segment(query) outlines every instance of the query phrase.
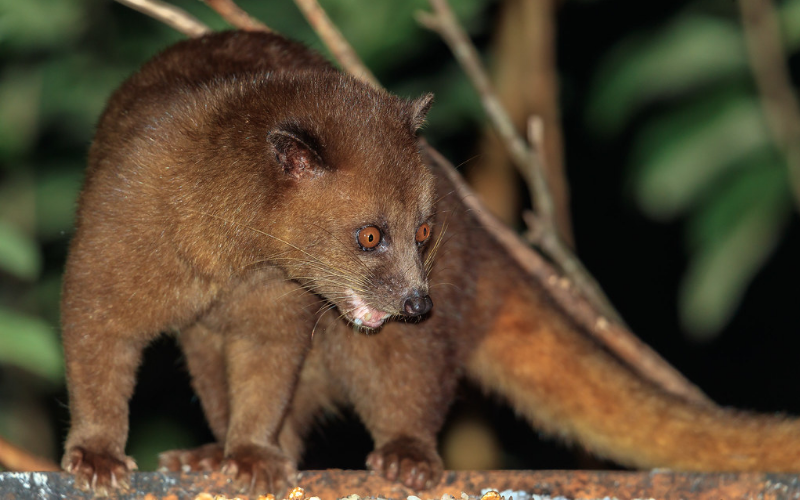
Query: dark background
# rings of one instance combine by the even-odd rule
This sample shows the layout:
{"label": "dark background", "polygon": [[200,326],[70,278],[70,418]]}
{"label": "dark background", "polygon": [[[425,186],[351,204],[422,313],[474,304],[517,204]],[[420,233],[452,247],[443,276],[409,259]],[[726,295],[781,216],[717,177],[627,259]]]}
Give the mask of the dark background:
{"label": "dark background", "polygon": [[[557,19],[558,68],[566,159],[576,244],[580,256],[633,330],[720,404],[767,412],[800,413],[800,391],[796,389],[798,341],[797,290],[800,231],[796,210],[791,205],[775,251],[755,275],[733,317],[711,341],[693,342],[679,321],[678,289],[692,254],[685,237],[689,212],[668,221],[653,221],[636,206],[630,191],[633,166],[630,153],[641,129],[677,104],[675,96],[650,100],[610,137],[587,126],[586,110],[610,53],[627,41],[657,32],[683,12],[694,11],[737,22],[733,2],[578,0],[561,2]],[[64,261],[70,226],[46,231],[38,220],[73,204],[93,123],[107,94],[135,67],[179,35],[140,14],[110,2],[85,1],[77,34],[64,27],[64,39],[30,36],[31,40],[0,39],[0,90],[9,89],[8,79],[19,73],[40,71],[41,96],[33,113],[36,124],[23,145],[2,148],[1,194],[30,187],[36,220],[25,229],[25,206],[0,202],[0,220],[22,226],[39,255],[40,269],[30,277],[0,270],[0,308],[45,321],[56,344],[58,279]],[[343,3],[330,2],[331,14],[387,87],[408,97],[429,90],[438,96],[425,135],[455,163],[469,169],[482,128],[482,113],[445,47],[434,35],[414,27],[409,15],[413,8],[397,2],[390,26],[369,20],[367,1],[350,12]],[[159,450],[202,443],[210,438],[172,338],[163,338],[148,350],[131,407],[130,449],[145,470]],[[30,449],[57,459],[68,422],[63,379],[40,373],[9,347],[0,358],[0,433]],[[488,423],[501,442],[505,468],[554,468],[583,466],[583,458],[540,438],[507,408],[481,396],[473,387],[461,390],[447,427],[467,415]],[[372,444],[352,416],[323,427],[311,437],[307,468],[360,468]],[[242,6],[282,33],[321,48],[288,0],[268,6],[242,1]],[[475,0],[462,5],[465,21],[479,48],[488,58],[499,3]],[[26,337],[0,321],[0,350]],[[198,5],[183,3],[216,27],[222,26]],[[60,178],[59,188],[42,188],[40,183]],[[795,84],[799,75],[796,56],[790,59]],[[364,31],[370,23],[384,36]],[[16,7],[0,3],[0,14]],[[752,89],[748,76],[738,76]],[[55,208],[41,206],[51,201]]]}

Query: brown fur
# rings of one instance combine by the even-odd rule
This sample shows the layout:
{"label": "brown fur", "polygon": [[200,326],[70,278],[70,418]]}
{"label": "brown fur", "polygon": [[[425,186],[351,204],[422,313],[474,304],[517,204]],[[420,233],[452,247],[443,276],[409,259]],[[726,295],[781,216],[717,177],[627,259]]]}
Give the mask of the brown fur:
{"label": "brown fur", "polygon": [[[429,305],[423,246],[414,239],[420,225],[433,221],[433,177],[420,158],[415,134],[430,103],[430,96],[409,103],[332,70],[322,59],[301,46],[270,34],[226,33],[178,44],[146,65],[111,98],[90,151],[86,183],[80,200],[77,227],[65,273],[62,319],[72,422],[62,466],[75,473],[78,486],[102,493],[124,481],[134,463],[124,455],[128,405],[143,347],[163,330],[177,331],[214,434],[224,444],[225,467],[244,489],[262,490],[283,486],[293,470],[301,441],[288,430],[305,422],[304,414],[284,424],[288,408],[311,407],[315,396],[294,391],[320,312],[335,304],[340,314],[374,327],[375,314],[420,315]],[[431,399],[427,397],[412,411],[414,425],[381,401],[389,396],[384,391],[369,396],[375,376],[349,360],[370,358],[344,349],[364,350],[345,321],[338,320],[344,339],[328,351],[340,366],[341,391],[355,402],[380,446],[407,442],[407,449],[432,463],[435,471],[419,476],[424,483],[440,470],[433,439],[441,417],[415,419]],[[371,252],[360,248],[356,236],[365,225],[380,228],[383,242]],[[382,337],[373,341],[375,367],[392,360],[391,345]],[[408,382],[400,361],[382,369],[398,386]],[[451,386],[445,384],[436,398],[445,409]],[[418,385],[437,385],[435,375],[421,374]],[[288,449],[289,456],[277,446],[281,429]]]}
{"label": "brown fur", "polygon": [[[128,402],[143,346],[162,330],[176,330],[217,444],[161,455],[167,468],[213,469],[221,465],[246,489],[260,491],[285,486],[302,452],[303,436],[317,413],[351,403],[375,439],[376,450],[367,458],[369,467],[418,489],[437,482],[443,469],[434,444],[461,368],[486,388],[504,396],[536,426],[629,466],[704,470],[800,470],[800,425],[794,420],[757,416],[683,402],[641,380],[587,337],[517,265],[468,212],[434,158],[428,158],[430,171],[420,161],[413,133],[429,104],[428,98],[409,103],[375,91],[334,72],[319,57],[274,35],[233,33],[182,43],[148,64],[114,95],[97,131],[65,279],[63,321],[72,424],[63,465],[76,474],[77,484],[103,493],[123,480],[134,464],[124,456]],[[423,321],[390,321],[375,335],[365,335],[339,316],[348,310],[342,288],[361,288],[371,307],[401,313],[405,289],[429,290],[435,306]],[[353,234],[361,224],[385,224],[390,245],[381,258],[356,248]],[[433,183],[438,196],[433,237],[421,253],[412,243],[415,229],[433,212]],[[311,133],[308,146],[269,132],[288,123]],[[425,261],[437,245],[439,250],[427,283]]]}
{"label": "brown fur", "polygon": [[[595,453],[632,467],[704,471],[770,471],[797,472],[800,468],[800,422],[783,417],[755,415],[708,405],[693,405],[665,393],[631,375],[630,371],[594,345],[563,317],[549,312],[545,304],[528,290],[518,290],[507,295],[490,330],[476,347],[468,363],[468,371],[486,387],[507,397],[515,408],[540,429],[584,444]],[[542,313],[532,325],[530,319],[533,311]]]}

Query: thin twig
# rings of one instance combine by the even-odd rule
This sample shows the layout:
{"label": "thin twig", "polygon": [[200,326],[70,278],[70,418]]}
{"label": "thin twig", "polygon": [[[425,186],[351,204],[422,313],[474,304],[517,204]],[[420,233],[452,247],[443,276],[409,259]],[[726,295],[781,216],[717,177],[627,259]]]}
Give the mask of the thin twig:
{"label": "thin twig", "polygon": [[154,18],[168,25],[178,31],[190,37],[198,37],[211,32],[210,28],[187,12],[177,7],[165,3],[158,0],[115,0],[118,2]]}
{"label": "thin twig", "polygon": [[[527,239],[530,243],[538,245],[559,266],[566,276],[573,280],[575,285],[586,297],[588,301],[603,307],[598,307],[598,311],[603,314],[610,320],[621,326],[625,326],[624,320],[610,303],[598,283],[591,274],[563,240],[556,224],[555,214],[552,210],[543,217],[536,213],[526,213],[524,217],[529,228]],[[531,116],[528,123],[528,141],[532,147],[531,156],[539,156],[542,160],[531,163],[530,168],[536,172],[536,177],[540,179],[549,195],[549,190],[546,184],[544,157],[538,154],[543,151],[544,137],[544,122],[539,116]]]}
{"label": "thin twig", "polygon": [[237,28],[248,31],[254,31],[271,32],[272,30],[264,24],[252,17],[231,0],[204,0],[206,4],[214,10],[225,20],[231,25]]}
{"label": "thin twig", "polygon": [[0,463],[6,470],[13,471],[43,472],[48,471],[59,471],[60,467],[53,462],[47,459],[33,455],[1,438],[0,439]]}
{"label": "thin twig", "polygon": [[783,151],[789,170],[792,190],[796,206],[800,211],[800,107],[792,88],[791,79],[786,66],[787,56],[783,50],[777,14],[771,0],[740,0],[739,3],[744,33],[750,64],[770,131],[776,144]]}
{"label": "thin twig", "polygon": [[366,66],[327,15],[316,0],[295,0],[296,4],[318,35],[329,49],[335,58],[346,72],[379,89],[382,87],[376,78]]}
{"label": "thin twig", "polygon": [[[489,119],[506,145],[513,161],[528,183],[535,197],[535,202],[544,205],[536,209],[542,216],[552,209],[552,203],[548,204],[549,195],[539,196],[537,180],[532,179],[536,174],[530,171],[531,154],[527,145],[517,132],[511,120],[499,100],[486,73],[483,68],[476,50],[463,30],[458,23],[448,3],[440,0],[430,0],[435,13],[421,12],[417,14],[418,23],[439,34],[445,41],[477,90],[484,109]],[[533,162],[539,162],[537,157]]]}
{"label": "thin twig", "polygon": [[531,193],[537,220],[543,227],[535,232],[542,234],[549,231],[548,225],[555,226],[553,219],[553,204],[547,188],[542,160],[537,151],[532,150],[522,137],[518,134],[513,123],[500,102],[480,59],[476,49],[459,23],[446,0],[429,0],[435,13],[421,12],[417,14],[418,23],[439,34],[449,47],[478,92],[481,102],[489,120],[506,146],[514,164],[525,180]]}
{"label": "thin twig", "polygon": [[545,170],[539,148],[529,146],[517,131],[494,91],[486,71],[474,46],[456,18],[447,0],[429,0],[434,12],[419,12],[417,18],[422,25],[438,33],[449,47],[477,90],[488,118],[508,150],[513,162],[525,180],[531,194],[534,207],[534,216],[527,219],[535,221],[528,235],[528,239],[548,255],[564,273],[608,319],[623,325],[623,320],[595,281],[559,235],[555,219],[554,207],[545,176]]}

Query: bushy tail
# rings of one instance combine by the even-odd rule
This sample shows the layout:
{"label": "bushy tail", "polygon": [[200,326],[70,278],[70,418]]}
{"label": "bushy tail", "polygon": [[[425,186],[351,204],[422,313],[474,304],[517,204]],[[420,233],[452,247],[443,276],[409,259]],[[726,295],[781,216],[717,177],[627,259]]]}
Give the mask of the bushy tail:
{"label": "bushy tail", "polygon": [[[485,388],[504,397],[537,428],[571,441],[579,442],[592,452],[629,467],[703,471],[760,471],[779,472],[800,471],[800,420],[755,414],[724,409],[713,404],[694,404],[670,395],[642,380],[600,348],[556,311],[541,318],[541,311],[548,309],[534,289],[527,289],[508,298],[497,315],[494,326],[477,347],[468,363],[468,374]],[[531,310],[540,314],[532,318]]]}

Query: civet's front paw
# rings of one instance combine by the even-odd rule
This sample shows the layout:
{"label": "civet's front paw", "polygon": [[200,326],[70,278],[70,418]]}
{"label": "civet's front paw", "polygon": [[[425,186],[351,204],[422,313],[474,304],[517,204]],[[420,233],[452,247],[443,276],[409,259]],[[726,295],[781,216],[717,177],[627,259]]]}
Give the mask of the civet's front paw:
{"label": "civet's front paw", "polygon": [[115,490],[130,490],[129,473],[137,468],[133,459],[124,455],[116,456],[109,453],[94,452],[82,447],[76,446],[67,450],[62,460],[62,469],[74,475],[74,484],[76,488],[85,491],[91,491],[97,496],[107,496]]}
{"label": "civet's front paw", "polygon": [[420,490],[429,489],[438,484],[443,472],[442,462],[433,445],[426,444],[416,439],[403,437],[392,441],[369,454],[367,461],[367,467],[371,470],[379,473],[389,480],[397,481],[414,490]]}
{"label": "civet's front paw", "polygon": [[222,472],[232,477],[236,488],[243,493],[258,495],[271,493],[280,498],[296,480],[296,469],[294,463],[277,448],[250,445],[231,450],[225,457],[222,464]]}

